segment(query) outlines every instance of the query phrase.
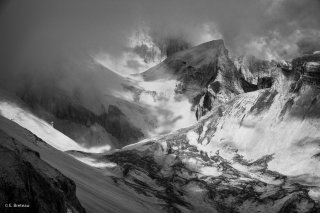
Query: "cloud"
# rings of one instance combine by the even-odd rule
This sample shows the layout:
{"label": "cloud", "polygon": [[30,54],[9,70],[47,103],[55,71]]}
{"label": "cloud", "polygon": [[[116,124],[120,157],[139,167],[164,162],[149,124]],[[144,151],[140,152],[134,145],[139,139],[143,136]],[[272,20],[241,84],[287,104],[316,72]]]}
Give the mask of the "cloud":
{"label": "cloud", "polygon": [[[320,0],[136,0],[30,0],[26,1],[16,0],[0,1],[0,86],[10,90],[24,92],[30,87],[43,95],[53,95],[57,86],[76,93],[80,87],[89,94],[82,95],[90,100],[103,95],[91,89],[99,87],[103,88],[118,82],[103,82],[89,73],[95,71],[90,68],[92,55],[96,62],[114,71],[124,75],[144,71],[158,63],[173,52],[214,39],[223,38],[230,51],[236,54],[251,54],[260,58],[273,59],[289,59],[303,53],[307,53],[319,49],[320,27]],[[159,118],[160,126],[156,133],[160,133],[180,128],[194,122],[195,118],[194,114],[190,112],[190,105],[187,100],[179,101],[169,99],[171,101],[161,100],[154,106],[161,110],[155,113]]]}
{"label": "cloud", "polygon": [[128,60],[126,66],[135,70],[137,70],[142,67],[144,66],[138,61],[136,60]]}
{"label": "cloud", "polygon": [[[320,0],[314,0],[210,0],[119,0],[115,1],[111,0],[57,0],[53,1],[33,0],[24,1],[16,0],[10,0],[1,5],[0,14],[0,47],[0,68],[3,79],[9,79],[19,75],[27,70],[42,69],[51,66],[63,55],[77,54],[82,51],[92,54],[100,54],[104,53],[113,57],[110,58],[125,58],[126,62],[119,59],[119,70],[128,69],[127,65],[133,63],[123,55],[133,51],[129,49],[135,47],[130,44],[130,39],[139,28],[146,28],[147,38],[140,45],[150,42],[161,50],[162,41],[169,43],[172,38],[183,46],[195,45],[213,39],[223,38],[226,44],[231,51],[238,54],[255,54],[260,57],[271,58],[290,58],[304,52],[306,48],[313,49],[319,45],[319,37],[314,37],[320,30],[319,19]],[[139,67],[139,72],[144,67],[149,68],[148,63],[142,62],[143,67]],[[129,72],[134,72],[134,67],[130,66]],[[141,51],[136,56],[141,56]],[[147,49],[145,53],[150,54]]]}

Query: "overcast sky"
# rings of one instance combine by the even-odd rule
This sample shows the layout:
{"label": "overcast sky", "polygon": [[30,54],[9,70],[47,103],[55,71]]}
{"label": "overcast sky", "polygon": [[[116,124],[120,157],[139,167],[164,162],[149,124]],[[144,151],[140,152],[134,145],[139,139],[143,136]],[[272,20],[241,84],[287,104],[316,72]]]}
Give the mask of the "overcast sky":
{"label": "overcast sky", "polygon": [[155,35],[169,36],[174,35],[181,35],[189,42],[194,45],[213,39],[222,37],[230,50],[238,54],[253,54],[262,58],[290,58],[302,52],[313,51],[320,48],[319,42],[320,34],[320,0],[157,0],[21,0],[2,0],[0,4],[0,65],[1,71],[14,69],[14,64],[34,64],[54,61],[56,57],[72,52],[105,53],[113,58],[123,57],[123,53],[127,50],[128,40],[139,27],[143,26],[149,30],[150,36]]}

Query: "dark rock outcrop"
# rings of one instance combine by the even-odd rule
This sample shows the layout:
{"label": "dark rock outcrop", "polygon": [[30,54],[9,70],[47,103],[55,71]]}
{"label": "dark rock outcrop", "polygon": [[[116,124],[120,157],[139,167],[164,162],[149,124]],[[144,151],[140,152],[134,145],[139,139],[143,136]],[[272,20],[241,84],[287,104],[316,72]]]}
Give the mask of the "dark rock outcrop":
{"label": "dark rock outcrop", "polygon": [[[0,130],[0,149],[1,153],[0,158],[0,212],[19,212],[42,213],[63,213],[84,213],[85,211],[76,197],[76,186],[74,182],[40,159],[39,153],[36,152],[26,147],[19,142]],[[19,207],[14,207],[16,205],[23,205]],[[6,204],[11,207],[5,207]]]}
{"label": "dark rock outcrop", "polygon": [[197,120],[198,120],[203,116],[209,112],[212,108],[213,103],[215,98],[211,93],[207,91],[201,98],[196,107],[196,112],[195,112]]}
{"label": "dark rock outcrop", "polygon": [[263,78],[258,78],[258,82],[257,87],[260,89],[271,88],[273,84],[274,79],[271,77],[261,77]]}
{"label": "dark rock outcrop", "polygon": [[250,92],[258,90],[258,86],[254,84],[248,82],[243,78],[241,78],[241,87],[243,88],[244,92]]}

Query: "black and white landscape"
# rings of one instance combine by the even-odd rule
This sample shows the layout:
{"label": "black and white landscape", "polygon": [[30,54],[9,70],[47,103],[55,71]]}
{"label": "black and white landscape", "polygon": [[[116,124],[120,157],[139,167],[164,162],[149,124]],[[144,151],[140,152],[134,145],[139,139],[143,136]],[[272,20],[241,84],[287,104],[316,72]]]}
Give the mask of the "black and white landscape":
{"label": "black and white landscape", "polygon": [[0,2],[0,212],[57,213],[265,213],[320,213],[320,0],[198,0],[118,0],[47,0],[5,0]]}

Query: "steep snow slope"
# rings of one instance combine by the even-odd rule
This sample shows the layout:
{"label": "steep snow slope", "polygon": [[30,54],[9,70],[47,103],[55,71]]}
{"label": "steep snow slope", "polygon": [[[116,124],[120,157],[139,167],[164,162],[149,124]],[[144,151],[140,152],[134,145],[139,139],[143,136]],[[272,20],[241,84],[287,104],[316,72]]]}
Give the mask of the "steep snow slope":
{"label": "steep snow slope", "polygon": [[161,212],[157,206],[157,201],[151,198],[147,199],[142,199],[137,195],[133,194],[131,190],[124,190],[117,187],[112,180],[103,170],[95,169],[78,161],[67,154],[53,148],[44,141],[32,133],[11,121],[1,116],[0,117],[0,130],[4,132],[24,146],[39,153],[41,158],[76,183],[77,189],[76,193],[81,203],[88,213],[103,213],[107,212],[114,213],[126,213],[130,212],[134,213],[149,212],[154,213]]}
{"label": "steep snow slope", "polygon": [[93,160],[102,163],[114,163],[112,171],[118,173],[114,178],[121,188],[132,188],[138,193],[144,192],[145,197],[155,197],[162,201],[163,211],[188,212],[279,212],[320,212],[320,170],[319,157],[320,149],[319,145],[320,137],[320,101],[318,76],[320,69],[312,67],[313,78],[306,80],[304,76],[310,73],[308,64],[304,63],[312,61],[312,57],[307,59],[302,59],[303,63],[293,63],[293,69],[280,71],[277,75],[273,87],[239,95],[232,100],[223,104],[218,105],[195,125],[170,134],[142,141],[106,155],[86,155]]}
{"label": "steep snow slope", "polygon": [[71,150],[75,150],[91,152],[102,152],[110,150],[110,146],[106,145],[98,147],[88,148],[83,147],[68,137],[57,130],[48,123],[32,114],[32,113],[24,108],[22,104],[16,101],[14,103],[12,98],[4,98],[4,94],[2,91],[2,97],[0,103],[0,115],[16,123],[32,132],[39,137],[46,141],[50,145],[61,151]]}

